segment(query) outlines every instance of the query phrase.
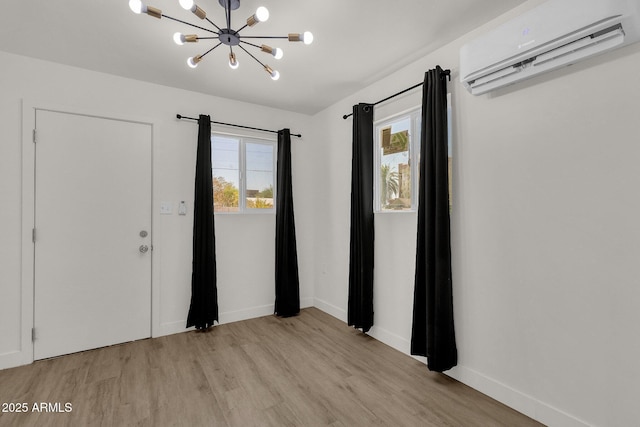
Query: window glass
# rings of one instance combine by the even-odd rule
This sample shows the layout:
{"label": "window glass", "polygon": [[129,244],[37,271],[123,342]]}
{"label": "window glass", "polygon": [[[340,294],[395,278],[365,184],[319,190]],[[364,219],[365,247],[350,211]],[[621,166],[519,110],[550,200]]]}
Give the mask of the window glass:
{"label": "window glass", "polygon": [[274,193],[273,189],[274,183],[274,149],[273,144],[253,143],[248,142],[245,146],[246,160],[246,207],[250,209],[272,209],[274,206]]}
{"label": "window glass", "polygon": [[219,134],[213,134],[211,139],[212,147],[212,170],[214,205],[214,213],[274,212],[274,198],[276,147],[275,141],[264,140]]}
{"label": "window glass", "polygon": [[411,126],[412,122],[410,117],[403,117],[379,127],[378,139],[379,143],[380,167],[379,197],[381,210],[407,210],[412,208],[412,196],[411,149]]}
{"label": "window glass", "polygon": [[212,138],[212,168],[214,199],[214,212],[237,212],[239,208],[240,170],[240,160],[239,153],[240,143],[239,139],[215,135]]}

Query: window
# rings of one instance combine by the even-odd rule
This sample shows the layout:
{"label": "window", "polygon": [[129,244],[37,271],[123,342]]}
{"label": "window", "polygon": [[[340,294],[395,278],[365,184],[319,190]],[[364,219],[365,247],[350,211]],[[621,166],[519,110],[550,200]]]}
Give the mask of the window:
{"label": "window", "polygon": [[274,184],[275,180],[276,142],[221,134],[213,134],[211,139],[212,143],[212,168],[214,200],[214,212],[221,213],[275,212]]}
{"label": "window", "polygon": [[380,122],[375,125],[376,139],[376,151],[374,155],[376,166],[375,210],[379,212],[390,211],[410,211],[416,209],[417,202],[416,198],[417,192],[417,171],[420,137],[420,109],[418,108],[406,113]]}
{"label": "window", "polygon": [[[417,107],[406,112],[380,121],[375,124],[375,140],[376,148],[374,156],[376,174],[374,184],[374,211],[383,212],[413,211],[417,210],[418,181],[420,152],[421,108]],[[452,134],[451,95],[447,94],[448,139],[449,207],[451,212],[452,190],[452,161],[451,146]]]}

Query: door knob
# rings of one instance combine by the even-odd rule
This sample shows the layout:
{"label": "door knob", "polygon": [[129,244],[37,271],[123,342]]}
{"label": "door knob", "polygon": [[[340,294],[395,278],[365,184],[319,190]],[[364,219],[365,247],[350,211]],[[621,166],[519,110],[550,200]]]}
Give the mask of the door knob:
{"label": "door knob", "polygon": [[144,254],[145,253],[149,250],[149,247],[146,245],[141,245],[139,248],[139,252]]}

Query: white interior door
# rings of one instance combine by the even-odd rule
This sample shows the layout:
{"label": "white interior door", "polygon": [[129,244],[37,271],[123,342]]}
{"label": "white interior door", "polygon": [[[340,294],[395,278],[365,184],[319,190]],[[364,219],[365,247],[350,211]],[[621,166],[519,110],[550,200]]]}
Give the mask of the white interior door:
{"label": "white interior door", "polygon": [[151,328],[151,126],[139,123],[36,109],[35,182],[34,359],[40,359],[149,337]]}

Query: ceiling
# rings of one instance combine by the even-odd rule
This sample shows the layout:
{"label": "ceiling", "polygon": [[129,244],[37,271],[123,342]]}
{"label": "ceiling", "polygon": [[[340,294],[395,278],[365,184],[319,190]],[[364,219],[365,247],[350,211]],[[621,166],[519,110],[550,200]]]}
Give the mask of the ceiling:
{"label": "ceiling", "polygon": [[[313,114],[408,64],[520,4],[526,0],[404,0],[400,1],[378,0],[242,0],[239,9],[232,12],[232,28],[238,29],[259,5],[267,6],[271,15],[268,21],[242,31],[242,35],[285,35],[291,32],[313,31],[315,41],[309,46],[284,40],[271,40],[264,43],[284,49],[284,58],[279,61],[256,49],[249,47],[256,57],[281,73],[280,80],[273,82],[259,64],[236,48],[240,68],[232,71],[227,64],[228,49],[223,45],[206,56],[196,69],[187,68],[186,58],[204,52],[214,45],[211,39],[178,47],[171,39],[174,32],[206,34],[165,18],[159,20],[146,15],[136,15],[130,11],[127,0],[70,0],[46,1],[24,0],[4,2],[0,16],[0,50],[139,80],[302,113]],[[159,8],[164,14],[207,28],[211,26],[180,7],[177,0],[146,0],[145,4]],[[216,0],[200,0],[196,3],[207,12],[207,17],[219,26],[224,27],[224,10]]]}

